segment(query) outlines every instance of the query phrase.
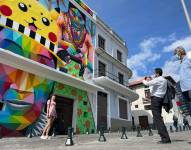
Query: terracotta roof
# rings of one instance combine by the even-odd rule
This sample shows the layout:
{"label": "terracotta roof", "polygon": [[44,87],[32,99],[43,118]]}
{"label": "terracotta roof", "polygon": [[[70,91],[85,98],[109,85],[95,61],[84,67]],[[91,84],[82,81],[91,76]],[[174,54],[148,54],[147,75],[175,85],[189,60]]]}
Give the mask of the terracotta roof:
{"label": "terracotta roof", "polygon": [[[143,80],[144,80],[144,78],[140,78],[140,79],[130,82],[128,86],[131,87],[138,85],[141,85]],[[175,84],[176,83],[172,77],[170,76],[166,76],[164,77],[168,80],[173,84]]]}
{"label": "terracotta roof", "polygon": [[141,82],[145,79],[143,78],[130,82],[128,86],[130,87],[135,86],[141,84],[143,83]]}

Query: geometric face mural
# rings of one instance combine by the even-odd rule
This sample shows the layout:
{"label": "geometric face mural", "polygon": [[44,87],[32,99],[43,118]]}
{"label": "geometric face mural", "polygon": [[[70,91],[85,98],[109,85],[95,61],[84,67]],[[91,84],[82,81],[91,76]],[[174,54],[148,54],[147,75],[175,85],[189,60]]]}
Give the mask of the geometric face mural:
{"label": "geometric face mural", "polygon": [[[0,0],[0,47],[22,56],[38,62],[51,67],[55,69],[55,63],[52,56],[51,52],[57,45],[57,33],[58,29],[48,10],[46,9],[35,0]],[[52,89],[53,83],[52,81],[46,79],[3,64],[0,64],[0,101],[3,106],[1,111],[0,109],[0,124],[5,127],[14,130],[21,130],[25,128],[32,123],[37,120],[46,101]]]}
{"label": "geometric face mural", "polygon": [[42,78],[32,74],[4,65],[0,64],[0,96],[1,102],[4,104],[3,108],[0,112],[0,124],[10,129],[17,130],[21,130],[23,129],[35,121],[39,116],[42,108],[47,99],[52,88],[52,84],[53,82]]}

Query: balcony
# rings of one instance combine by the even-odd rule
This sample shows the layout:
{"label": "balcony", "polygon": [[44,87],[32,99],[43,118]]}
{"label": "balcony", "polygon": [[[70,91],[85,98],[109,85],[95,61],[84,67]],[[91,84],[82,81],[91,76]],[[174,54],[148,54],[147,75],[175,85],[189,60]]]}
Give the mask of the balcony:
{"label": "balcony", "polygon": [[133,77],[132,76],[132,71],[124,64],[115,58],[105,50],[101,48],[97,48],[96,50],[96,54],[98,57],[102,57],[109,62],[113,63],[113,64],[124,72],[127,73],[129,78]]}
{"label": "balcony", "polygon": [[131,102],[132,102],[138,99],[139,97],[139,95],[135,92],[129,88],[127,87],[128,83],[127,81],[120,82],[119,78],[113,74],[109,72],[99,72],[95,70],[94,77],[94,82],[98,85],[104,87],[105,87],[112,90],[117,92],[124,96],[127,96],[130,101]]}
{"label": "balcony", "polygon": [[113,73],[107,71],[95,70],[94,73],[94,77],[98,77],[105,76],[114,81],[115,82],[116,82],[122,85],[127,87],[128,85],[128,81],[124,80],[125,79],[120,79],[118,76]]}

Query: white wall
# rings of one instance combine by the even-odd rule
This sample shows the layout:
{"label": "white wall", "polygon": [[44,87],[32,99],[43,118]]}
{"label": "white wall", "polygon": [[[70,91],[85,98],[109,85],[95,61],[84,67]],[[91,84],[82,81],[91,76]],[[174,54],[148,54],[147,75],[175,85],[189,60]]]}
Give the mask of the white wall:
{"label": "white wall", "polygon": [[[133,117],[134,115],[135,125],[139,125],[139,116],[148,116],[149,124],[152,124],[153,122],[153,118],[151,110],[145,110],[144,106],[147,105],[151,105],[149,104],[143,104],[142,98],[145,98],[144,85],[140,85],[142,86],[137,86],[134,90],[139,94],[139,98],[138,100],[133,102],[131,106],[132,112]],[[173,123],[173,118],[172,120],[174,112],[173,108],[168,114],[163,108],[162,110],[162,114],[164,122],[167,126],[172,125]],[[138,105],[138,108],[135,108],[135,105]],[[176,109],[175,105],[174,108]]]}

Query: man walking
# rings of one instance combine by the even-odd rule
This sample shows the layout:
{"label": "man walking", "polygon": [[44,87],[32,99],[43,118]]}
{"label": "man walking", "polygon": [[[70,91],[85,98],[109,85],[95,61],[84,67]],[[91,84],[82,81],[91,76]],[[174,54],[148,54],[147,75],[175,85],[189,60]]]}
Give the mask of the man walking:
{"label": "man walking", "polygon": [[177,47],[174,51],[174,54],[178,60],[180,60],[181,63],[180,68],[180,86],[183,96],[183,97],[187,102],[191,102],[191,57],[187,54],[186,53],[185,49],[181,46]]}
{"label": "man walking", "polygon": [[150,87],[151,93],[151,106],[153,117],[154,122],[157,128],[159,134],[161,138],[161,141],[157,142],[162,144],[171,143],[171,141],[165,125],[163,119],[161,115],[162,111],[162,108],[164,96],[166,94],[167,86],[167,80],[163,77],[162,76],[163,73],[161,68],[156,68],[155,71],[155,78],[151,80],[149,79],[147,79],[143,80],[143,84]]}

